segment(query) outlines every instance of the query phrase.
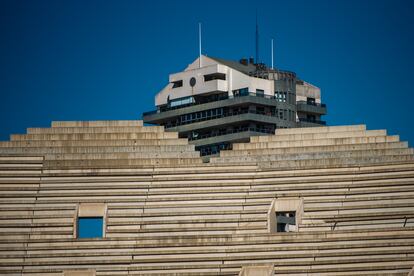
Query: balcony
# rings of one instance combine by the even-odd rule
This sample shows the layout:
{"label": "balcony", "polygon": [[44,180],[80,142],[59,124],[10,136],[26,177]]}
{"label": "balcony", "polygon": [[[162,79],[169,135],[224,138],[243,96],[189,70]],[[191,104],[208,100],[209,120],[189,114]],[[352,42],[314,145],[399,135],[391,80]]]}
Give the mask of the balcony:
{"label": "balcony", "polygon": [[326,121],[318,120],[303,118],[299,118],[298,127],[313,127],[324,126],[326,125]]}
{"label": "balcony", "polygon": [[298,101],[296,102],[297,106],[297,112],[309,113],[323,115],[327,114],[326,104],[315,103],[304,101]]}
{"label": "balcony", "polygon": [[271,96],[267,95],[259,94],[252,92],[247,92],[233,97],[229,97],[228,95],[221,97],[216,100],[205,101],[200,103],[200,102],[193,103],[189,104],[172,107],[168,106],[162,107],[161,106],[159,110],[155,110],[143,113],[143,117],[145,117],[159,113],[166,112],[166,111],[175,110],[188,107],[193,106],[201,105],[213,102],[218,102],[234,98],[246,97],[248,96],[261,98],[268,99],[276,99],[275,96]]}

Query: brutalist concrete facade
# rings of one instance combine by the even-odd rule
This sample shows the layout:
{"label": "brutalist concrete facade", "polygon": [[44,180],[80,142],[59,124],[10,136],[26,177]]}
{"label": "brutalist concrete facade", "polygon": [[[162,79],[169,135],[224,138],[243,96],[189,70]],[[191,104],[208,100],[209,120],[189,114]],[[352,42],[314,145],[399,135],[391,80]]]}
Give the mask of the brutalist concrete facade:
{"label": "brutalist concrete facade", "polygon": [[[12,135],[10,141],[0,143],[0,275],[84,276],[89,275],[408,275],[414,264],[414,150],[396,136],[388,136],[385,130],[366,130],[364,125],[281,129],[274,135],[252,137],[250,143],[235,143],[232,150],[224,150],[204,164],[198,152],[175,132],[165,132],[163,128],[142,126],[142,121],[96,121],[92,122],[53,122],[51,128],[30,128],[25,135]],[[84,217],[102,217],[102,237],[79,238],[79,222]]]}
{"label": "brutalist concrete facade", "polygon": [[255,64],[252,59],[248,60],[244,59],[238,62],[209,57],[201,56],[182,72],[170,75],[170,83],[154,97],[157,110],[143,113],[143,119],[147,123],[165,126],[168,131],[177,131],[180,137],[189,139],[190,143],[195,145],[202,155],[215,155],[221,150],[231,149],[234,142],[248,142],[251,135],[265,135],[274,134],[276,129],[285,128],[319,126],[326,123],[320,119],[322,115],[326,114],[326,106],[321,103],[320,89],[297,78],[295,73],[282,70],[269,68],[264,64]]}

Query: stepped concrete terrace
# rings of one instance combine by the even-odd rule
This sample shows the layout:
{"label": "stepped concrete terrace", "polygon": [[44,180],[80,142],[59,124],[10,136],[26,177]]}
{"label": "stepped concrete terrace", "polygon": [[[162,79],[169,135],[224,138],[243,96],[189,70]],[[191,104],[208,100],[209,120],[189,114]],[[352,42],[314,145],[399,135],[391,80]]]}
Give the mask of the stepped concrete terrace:
{"label": "stepped concrete terrace", "polygon": [[[160,127],[146,127],[139,121],[96,121],[92,122],[53,122],[51,128],[30,128],[25,135],[12,135],[10,141],[0,143],[0,275],[64,275],[68,276],[103,275],[408,275],[414,265],[414,159],[412,149],[397,136],[388,136],[384,130],[366,130],[364,125],[313,128],[279,129],[276,135],[253,137],[250,143],[235,144],[232,151],[221,151],[220,156],[211,158],[210,163],[203,163],[193,145]],[[103,238],[77,238],[77,219],[85,214],[101,213],[104,219]],[[295,226],[287,232],[278,232],[277,223],[281,212],[295,212]]]}

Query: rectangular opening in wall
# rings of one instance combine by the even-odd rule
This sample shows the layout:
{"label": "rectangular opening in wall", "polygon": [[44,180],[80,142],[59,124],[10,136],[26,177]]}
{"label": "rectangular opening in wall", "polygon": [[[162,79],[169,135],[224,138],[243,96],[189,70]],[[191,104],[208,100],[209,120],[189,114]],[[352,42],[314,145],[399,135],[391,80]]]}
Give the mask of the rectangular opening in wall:
{"label": "rectangular opening in wall", "polygon": [[277,227],[276,232],[291,232],[296,231],[296,212],[294,211],[290,211],[288,212],[276,212],[276,219]]}
{"label": "rectangular opening in wall", "polygon": [[184,86],[183,85],[183,80],[181,80],[172,82],[173,83],[173,87],[171,88],[176,88]]}
{"label": "rectangular opening in wall", "polygon": [[78,227],[77,232],[78,236],[76,237],[81,238],[102,238],[103,236],[103,217],[80,217],[79,216],[77,225]]}
{"label": "rectangular opening in wall", "polygon": [[316,101],[315,98],[307,97],[307,104],[310,105],[316,105]]}
{"label": "rectangular opening in wall", "polygon": [[256,96],[259,97],[264,97],[264,90],[260,89],[256,89]]}
{"label": "rectangular opening in wall", "polygon": [[214,73],[212,74],[204,75],[204,81],[208,81],[220,79],[218,80],[226,80],[226,75],[222,73]]}

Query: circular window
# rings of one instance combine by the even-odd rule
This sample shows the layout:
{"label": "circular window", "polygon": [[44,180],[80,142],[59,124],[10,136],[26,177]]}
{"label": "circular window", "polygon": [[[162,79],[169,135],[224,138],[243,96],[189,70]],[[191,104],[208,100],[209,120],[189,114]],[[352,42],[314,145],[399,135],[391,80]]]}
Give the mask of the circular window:
{"label": "circular window", "polygon": [[191,81],[189,82],[191,87],[194,87],[196,83],[196,79],[193,77],[189,80]]}

